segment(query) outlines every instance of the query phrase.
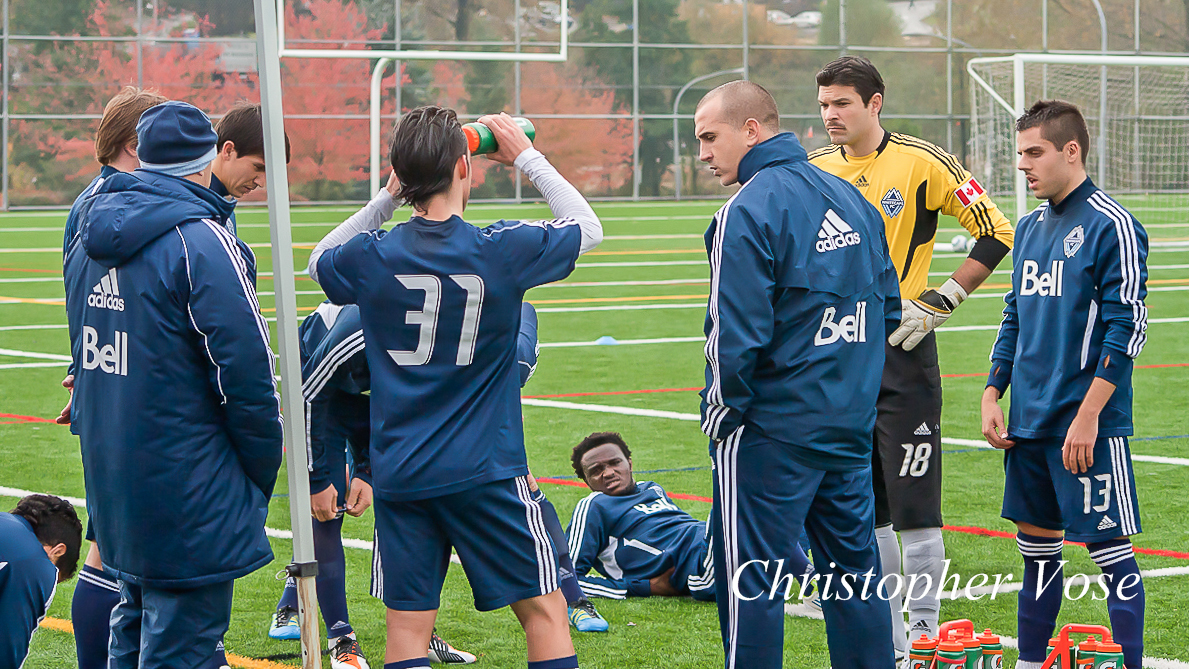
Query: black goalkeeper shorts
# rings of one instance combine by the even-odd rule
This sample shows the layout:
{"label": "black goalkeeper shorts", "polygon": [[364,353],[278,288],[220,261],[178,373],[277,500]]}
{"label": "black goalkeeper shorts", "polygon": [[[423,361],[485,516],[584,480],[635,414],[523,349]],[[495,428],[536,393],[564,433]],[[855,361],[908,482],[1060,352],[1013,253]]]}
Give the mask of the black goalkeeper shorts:
{"label": "black goalkeeper shorts", "polygon": [[940,423],[942,404],[942,392],[935,333],[930,332],[912,351],[905,351],[902,347],[886,345],[886,360],[877,407],[878,411],[873,448],[873,481],[875,501],[875,523],[878,528],[891,523],[896,531],[941,527],[941,461]]}

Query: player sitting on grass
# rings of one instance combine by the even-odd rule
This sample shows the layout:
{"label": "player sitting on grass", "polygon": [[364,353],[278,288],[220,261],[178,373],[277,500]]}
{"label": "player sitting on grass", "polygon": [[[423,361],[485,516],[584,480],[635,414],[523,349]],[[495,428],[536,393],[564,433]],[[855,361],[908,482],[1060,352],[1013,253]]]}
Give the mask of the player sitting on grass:
{"label": "player sitting on grass", "polygon": [[[696,519],[673,503],[660,485],[650,481],[637,482],[633,475],[630,450],[620,434],[615,432],[592,433],[573,448],[571,460],[575,473],[594,491],[577,504],[567,532],[570,550],[583,592],[592,597],[617,598],[655,596],[691,596],[698,601],[715,601],[715,577],[707,523]],[[790,566],[789,573],[812,575],[812,569],[803,551],[799,556],[801,563]],[[592,569],[602,575],[590,575]]]}
{"label": "player sitting on grass", "polygon": [[531,492],[525,452],[515,351],[525,291],[569,276],[578,257],[601,243],[603,227],[587,201],[532,146],[524,132],[506,114],[482,117],[500,146],[490,158],[523,171],[549,202],[554,220],[502,221],[480,230],[463,220],[473,175],[466,138],[453,110],[430,106],[409,111],[395,127],[390,158],[400,184],[399,198],[413,205],[416,216],[386,232],[350,220],[329,233],[312,251],[308,271],[336,304],[358,304],[372,386],[370,451],[375,492],[376,562],[373,592],[387,607],[386,669],[430,666],[426,658],[452,548],[458,551],[479,611],[510,606],[526,632],[528,669],[573,669],[579,666],[568,630],[564,598],[558,590],[557,550],[543,524],[543,509]]}
{"label": "player sitting on grass", "polygon": [[[1004,317],[991,355],[992,367],[981,405],[983,433],[991,445],[1005,450],[1005,481],[1002,516],[1016,523],[1018,546],[1026,565],[1018,600],[1019,669],[1040,669],[1061,607],[1063,591],[1063,540],[1082,542],[1104,575],[1108,612],[1115,641],[1122,646],[1126,668],[1139,669],[1142,661],[1145,591],[1129,537],[1141,532],[1135,483],[1127,437],[1133,434],[1131,374],[1134,360],[1144,347],[1146,326],[1147,234],[1135,218],[1089,179],[1084,167],[1090,143],[1085,120],[1076,105],[1056,100],[1038,102],[1016,121],[1018,164],[1035,196],[1045,201],[1018,223],[1011,288],[1005,296]],[[1010,420],[1006,426],[998,401],[1011,383]]]}
{"label": "player sitting on grass", "polygon": [[76,570],[82,539],[82,527],[74,508],[69,502],[49,495],[30,495],[20,500],[11,513],[0,513],[0,667],[20,667],[27,656],[32,635],[47,612],[57,584],[70,579]]}

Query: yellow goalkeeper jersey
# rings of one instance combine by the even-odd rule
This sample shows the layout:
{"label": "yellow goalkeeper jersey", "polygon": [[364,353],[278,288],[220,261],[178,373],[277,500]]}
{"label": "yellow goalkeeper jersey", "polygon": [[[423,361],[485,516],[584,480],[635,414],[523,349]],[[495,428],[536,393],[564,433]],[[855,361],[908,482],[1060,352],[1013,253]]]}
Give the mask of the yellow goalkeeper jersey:
{"label": "yellow goalkeeper jersey", "polygon": [[824,170],[851,182],[883,215],[891,255],[899,274],[902,298],[917,298],[926,288],[940,212],[954,217],[978,240],[991,239],[980,245],[988,260],[981,258],[978,242],[970,256],[993,268],[1012,245],[1014,238],[1012,225],[991,200],[980,185],[956,158],[929,142],[908,135],[886,132],[883,141],[874,153],[861,157],[848,156],[841,145],[831,145],[809,153],[809,161]]}

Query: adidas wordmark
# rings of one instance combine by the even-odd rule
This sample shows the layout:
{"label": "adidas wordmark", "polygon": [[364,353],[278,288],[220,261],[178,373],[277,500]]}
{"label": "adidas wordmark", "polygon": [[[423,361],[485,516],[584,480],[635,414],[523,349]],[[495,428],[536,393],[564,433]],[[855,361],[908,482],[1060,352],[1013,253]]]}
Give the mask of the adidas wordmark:
{"label": "adidas wordmark", "polygon": [[113,267],[93,288],[92,294],[88,295],[87,302],[88,306],[116,311],[124,312],[124,301],[120,296],[117,278],[117,270]]}
{"label": "adidas wordmark", "polygon": [[831,251],[860,243],[861,237],[856,231],[831,209],[828,209],[822,222],[817,236],[816,249],[819,253]]}

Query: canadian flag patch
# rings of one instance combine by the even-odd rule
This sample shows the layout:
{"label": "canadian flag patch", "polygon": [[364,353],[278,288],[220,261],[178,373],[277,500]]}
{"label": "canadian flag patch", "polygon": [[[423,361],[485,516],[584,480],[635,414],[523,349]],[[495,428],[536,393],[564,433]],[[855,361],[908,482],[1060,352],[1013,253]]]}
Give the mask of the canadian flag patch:
{"label": "canadian flag patch", "polygon": [[964,207],[968,207],[986,192],[973,176],[955,190],[955,194]]}

